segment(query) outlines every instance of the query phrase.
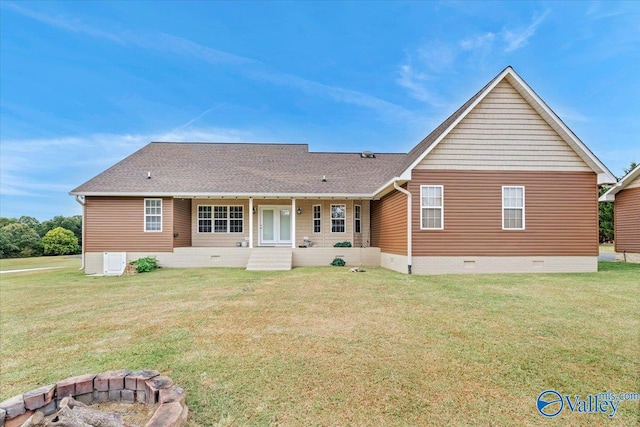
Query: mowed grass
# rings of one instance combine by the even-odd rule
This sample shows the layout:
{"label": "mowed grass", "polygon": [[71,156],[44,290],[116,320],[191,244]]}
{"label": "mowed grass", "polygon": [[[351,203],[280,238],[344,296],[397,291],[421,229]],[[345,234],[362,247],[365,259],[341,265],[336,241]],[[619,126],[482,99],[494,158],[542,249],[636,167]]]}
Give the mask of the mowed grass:
{"label": "mowed grass", "polygon": [[68,267],[74,267],[79,270],[81,263],[81,259],[79,255],[74,256],[53,256],[26,258],[0,259],[0,271],[18,270],[35,268]]}
{"label": "mowed grass", "polygon": [[582,396],[606,391],[639,392],[640,264],[601,263],[599,274],[444,276],[406,276],[382,269],[368,269],[366,273],[350,274],[345,267],[298,268],[288,272],[250,272],[234,269],[165,269],[135,276],[113,277],[87,277],[74,266],[61,270],[1,275],[1,339],[0,400],[70,376],[116,369],[158,369],[186,389],[190,412],[189,426],[306,426],[581,425],[637,425],[640,418],[638,401],[623,402],[613,420],[602,414],[563,413],[551,421],[536,412],[536,397],[546,389]]}

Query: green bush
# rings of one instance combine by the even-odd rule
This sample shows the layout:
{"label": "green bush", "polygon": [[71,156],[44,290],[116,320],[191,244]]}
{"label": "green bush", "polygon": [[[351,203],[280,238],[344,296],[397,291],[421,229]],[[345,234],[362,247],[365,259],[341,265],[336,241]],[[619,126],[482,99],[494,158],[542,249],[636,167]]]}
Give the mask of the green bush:
{"label": "green bush", "polygon": [[341,266],[341,267],[346,265],[346,263],[343,259],[339,257],[335,257],[333,261],[332,261],[330,265],[335,266]]}
{"label": "green bush", "polygon": [[44,253],[47,255],[65,255],[78,253],[80,249],[77,238],[72,231],[61,227],[56,227],[46,233],[42,239],[42,243],[44,247]]}
{"label": "green bush", "polygon": [[158,268],[159,268],[158,264],[156,259],[152,257],[144,257],[130,262],[130,264],[136,267],[136,271],[139,273],[149,272]]}
{"label": "green bush", "polygon": [[352,245],[350,241],[344,241],[342,242],[338,242],[334,244],[334,247],[352,247]]}

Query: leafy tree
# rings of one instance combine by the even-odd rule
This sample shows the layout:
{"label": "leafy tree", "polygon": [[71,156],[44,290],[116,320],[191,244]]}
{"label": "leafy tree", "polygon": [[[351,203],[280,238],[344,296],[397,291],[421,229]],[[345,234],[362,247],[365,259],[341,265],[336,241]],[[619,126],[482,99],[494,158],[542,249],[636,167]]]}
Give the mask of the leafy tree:
{"label": "leafy tree", "polygon": [[15,223],[19,221],[14,218],[0,217],[0,228],[1,228],[12,223]]}
{"label": "leafy tree", "polygon": [[36,231],[23,223],[16,222],[6,225],[0,229],[2,249],[2,257],[24,257],[37,256],[42,254],[42,247],[41,240]]}
{"label": "leafy tree", "polygon": [[72,231],[78,240],[78,243],[81,247],[82,243],[82,215],[76,215],[69,217],[59,216],[55,216],[54,218],[45,221],[41,223],[38,229],[38,234],[41,236],[45,236],[49,231],[59,227]]}
{"label": "leafy tree", "polygon": [[41,239],[44,247],[44,253],[48,255],[65,255],[78,253],[80,249],[77,238],[72,231],[61,227],[57,227],[45,233],[47,234]]}
{"label": "leafy tree", "polygon": [[40,225],[40,221],[36,218],[31,216],[21,216],[18,220],[19,223],[24,224],[35,230],[37,232]]}
{"label": "leafy tree", "polygon": [[639,164],[634,161],[632,161],[629,167],[625,169],[624,170],[624,174],[627,175],[629,173],[638,166],[638,165]]}

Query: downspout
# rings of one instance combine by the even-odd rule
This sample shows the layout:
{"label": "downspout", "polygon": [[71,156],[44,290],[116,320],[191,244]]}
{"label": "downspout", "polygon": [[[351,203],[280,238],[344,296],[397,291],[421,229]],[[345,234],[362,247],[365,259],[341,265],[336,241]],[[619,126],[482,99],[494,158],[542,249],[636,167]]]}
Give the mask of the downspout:
{"label": "downspout", "polygon": [[86,242],[85,235],[85,197],[80,195],[76,195],[75,198],[76,202],[82,206],[81,229],[82,241],[82,245],[81,266],[80,270],[85,270],[85,240]]}
{"label": "downspout", "polygon": [[412,274],[412,208],[412,197],[411,193],[407,190],[401,187],[397,184],[397,180],[394,180],[393,184],[395,189],[407,195],[407,252],[408,264],[407,266],[409,275]]}

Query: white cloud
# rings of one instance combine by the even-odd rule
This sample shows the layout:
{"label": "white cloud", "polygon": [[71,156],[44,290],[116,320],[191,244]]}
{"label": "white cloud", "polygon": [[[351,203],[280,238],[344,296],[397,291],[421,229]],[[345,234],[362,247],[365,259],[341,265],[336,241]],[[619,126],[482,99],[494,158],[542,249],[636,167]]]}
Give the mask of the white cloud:
{"label": "white cloud", "polygon": [[466,39],[460,41],[460,46],[464,50],[470,50],[484,48],[489,48],[492,46],[495,39],[495,34],[492,32],[487,32],[487,33],[476,35]]}
{"label": "white cloud", "polygon": [[184,38],[164,33],[147,33],[128,31],[111,31],[98,28],[94,25],[85,24],[79,20],[61,16],[52,17],[14,4],[6,4],[9,9],[43,23],[66,31],[85,34],[90,36],[109,40],[122,45],[131,45],[174,55],[179,55],[214,64],[222,64],[238,67],[240,73],[245,76],[254,80],[264,81],[298,90],[310,95],[318,96],[341,103],[355,105],[371,109],[377,112],[381,118],[391,118],[395,120],[411,119],[411,113],[402,107],[374,96],[354,90],[326,84],[307,79],[303,77],[273,69],[263,62],[253,59],[218,50]]}
{"label": "white cloud", "polygon": [[426,87],[426,82],[434,79],[425,73],[415,71],[412,65],[406,64],[400,65],[399,77],[396,82],[408,91],[409,95],[418,100],[423,102],[432,104],[437,103],[436,98],[432,92]]}
{"label": "white cloud", "polygon": [[538,16],[534,16],[530,25],[523,29],[517,30],[503,30],[502,35],[503,39],[506,43],[505,52],[511,52],[519,49],[525,46],[529,38],[531,38],[535,33],[538,27],[544,20],[550,11],[546,10],[544,13]]}

